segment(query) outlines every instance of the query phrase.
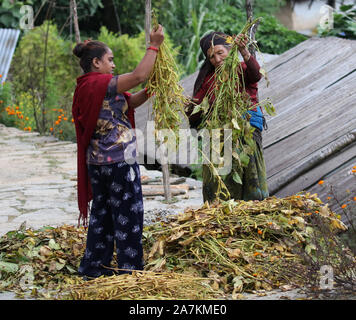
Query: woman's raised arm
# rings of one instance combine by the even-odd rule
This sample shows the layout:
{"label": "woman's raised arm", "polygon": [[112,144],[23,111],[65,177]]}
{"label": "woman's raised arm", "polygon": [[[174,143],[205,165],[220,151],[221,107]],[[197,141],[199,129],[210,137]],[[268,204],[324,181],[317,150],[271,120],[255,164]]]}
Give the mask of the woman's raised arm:
{"label": "woman's raised arm", "polygon": [[[141,61],[135,69],[135,70],[130,73],[119,75],[117,82],[117,92],[122,93],[131,89],[135,87],[143,82],[148,78],[153,67],[156,59],[157,53],[155,50],[147,50],[145,55]],[[152,30],[150,36],[150,42],[151,46],[159,48],[164,39],[163,28],[160,24],[157,30]]]}

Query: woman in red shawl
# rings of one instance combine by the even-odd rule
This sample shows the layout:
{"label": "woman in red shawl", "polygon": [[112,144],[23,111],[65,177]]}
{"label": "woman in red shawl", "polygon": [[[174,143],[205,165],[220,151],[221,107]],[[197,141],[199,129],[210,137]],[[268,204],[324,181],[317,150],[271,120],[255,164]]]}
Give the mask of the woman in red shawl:
{"label": "woman in red shawl", "polygon": [[80,58],[80,64],[85,74],[77,78],[77,84],[74,95],[72,111],[76,129],[78,152],[78,202],[80,214],[78,223],[82,220],[86,228],[89,202],[92,200],[87,238],[86,249],[78,270],[81,275],[88,277],[98,277],[102,275],[111,275],[112,271],[105,267],[110,267],[115,242],[116,246],[118,267],[124,272],[143,269],[142,231],[143,227],[143,202],[139,166],[136,161],[136,138],[134,132],[134,109],[146,101],[148,97],[144,89],[132,95],[126,92],[145,81],[148,77],[153,67],[159,47],[164,40],[163,29],[161,25],[157,30],[150,33],[150,44],[144,57],[135,70],[130,73],[113,76],[115,66],[113,52],[103,42],[87,40],[74,48],[73,53]]}

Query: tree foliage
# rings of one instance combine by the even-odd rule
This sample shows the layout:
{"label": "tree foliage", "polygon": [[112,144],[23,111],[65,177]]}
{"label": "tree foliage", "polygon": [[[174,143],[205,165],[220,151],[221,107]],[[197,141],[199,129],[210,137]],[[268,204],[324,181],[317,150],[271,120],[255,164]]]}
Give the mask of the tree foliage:
{"label": "tree foliage", "polygon": [[[20,27],[19,23],[21,18],[20,9],[23,5],[28,5],[32,6],[34,13],[34,25],[39,26],[43,24],[45,20],[51,19],[57,26],[59,30],[66,38],[71,34],[70,21],[70,11],[69,0],[58,0],[54,1],[38,0],[26,0],[22,1],[2,0],[0,7],[0,28],[12,28],[19,29]],[[92,34],[93,30],[89,24],[95,20],[95,15],[99,9],[103,7],[102,0],[77,0],[78,10],[78,15],[79,23],[88,28],[88,34]]]}
{"label": "tree foliage", "polygon": [[32,99],[25,99],[23,109],[31,109],[35,122],[36,129],[42,133],[46,132],[49,128],[52,119],[49,111],[53,108],[61,108],[65,110],[71,110],[72,96],[74,90],[76,77],[80,74],[80,68],[72,53],[72,42],[63,39],[59,36],[57,26],[49,21],[40,26],[36,27],[25,34],[21,39],[15,52],[11,66],[10,72],[12,76],[12,81],[17,104],[20,104],[24,93],[30,95]]}

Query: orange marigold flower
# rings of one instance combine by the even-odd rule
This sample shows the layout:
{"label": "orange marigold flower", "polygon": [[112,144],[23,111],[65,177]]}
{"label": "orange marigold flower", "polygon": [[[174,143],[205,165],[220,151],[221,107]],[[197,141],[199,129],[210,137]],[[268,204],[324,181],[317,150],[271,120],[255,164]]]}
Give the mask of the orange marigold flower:
{"label": "orange marigold flower", "polygon": [[29,117],[26,117],[25,120],[28,121],[29,119]]}
{"label": "orange marigold flower", "polygon": [[57,120],[55,123],[55,125],[59,125],[60,121]]}
{"label": "orange marigold flower", "polygon": [[257,256],[261,254],[262,253],[256,252],[253,254],[255,257]]}
{"label": "orange marigold flower", "polygon": [[31,131],[33,129],[30,127],[28,127],[28,131]]}
{"label": "orange marigold flower", "polygon": [[352,173],[356,173],[356,169],[352,169]]}
{"label": "orange marigold flower", "polygon": [[253,273],[253,276],[256,277],[258,276],[257,273]]}
{"label": "orange marigold flower", "polygon": [[1,73],[0,75],[0,79],[2,77]]}
{"label": "orange marigold flower", "polygon": [[17,110],[19,110],[19,107],[17,106],[14,108]]}
{"label": "orange marigold flower", "polygon": [[71,122],[74,123],[74,119],[72,119]]}
{"label": "orange marigold flower", "polygon": [[51,127],[50,129],[51,133],[53,131],[53,127]]}
{"label": "orange marigold flower", "polygon": [[263,233],[262,230],[258,229],[258,234],[262,235],[261,234]]}
{"label": "orange marigold flower", "polygon": [[347,206],[347,204],[344,204],[340,207],[343,209],[345,209]]}
{"label": "orange marigold flower", "polygon": [[320,212],[316,210],[315,213],[318,214]]}
{"label": "orange marigold flower", "polygon": [[320,185],[324,184],[324,180],[321,180],[317,183]]}
{"label": "orange marigold flower", "polygon": [[328,195],[327,200],[330,200],[332,198],[329,196]]}
{"label": "orange marigold flower", "polygon": [[69,120],[65,117],[62,119],[65,121]]}

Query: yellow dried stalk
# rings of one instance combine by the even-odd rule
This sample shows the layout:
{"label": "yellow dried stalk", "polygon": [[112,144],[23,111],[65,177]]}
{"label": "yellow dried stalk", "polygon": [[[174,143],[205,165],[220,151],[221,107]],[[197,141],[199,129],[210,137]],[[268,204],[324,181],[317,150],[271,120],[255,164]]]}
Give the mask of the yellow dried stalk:
{"label": "yellow dried stalk", "polygon": [[132,274],[117,275],[109,277],[102,277],[73,286],[69,286],[61,295],[61,299],[88,300],[140,300],[153,299],[157,300],[172,299],[212,299],[217,298],[219,293],[211,288],[206,278],[195,277],[188,274],[181,274],[170,272],[161,273],[146,271],[133,271]]}

